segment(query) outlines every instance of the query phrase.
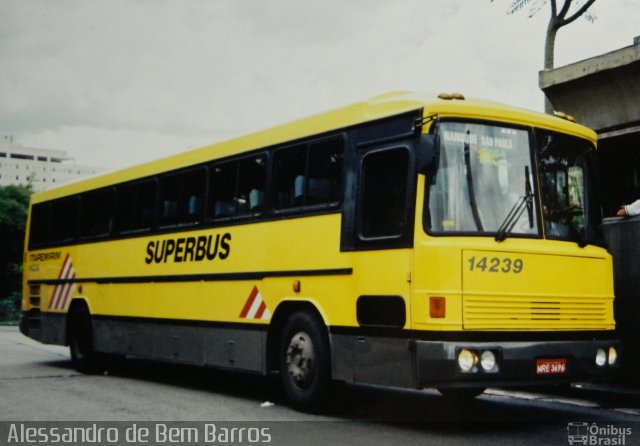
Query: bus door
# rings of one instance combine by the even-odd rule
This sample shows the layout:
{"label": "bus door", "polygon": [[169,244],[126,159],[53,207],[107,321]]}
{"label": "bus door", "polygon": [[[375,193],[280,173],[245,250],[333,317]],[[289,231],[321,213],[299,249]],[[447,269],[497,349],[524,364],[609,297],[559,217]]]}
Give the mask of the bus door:
{"label": "bus door", "polygon": [[415,189],[411,148],[415,137],[388,143],[356,148],[356,158],[350,164],[355,174],[347,181],[352,197],[347,193],[343,223],[342,244],[352,250],[353,274],[353,294],[350,302],[355,313],[356,334],[353,339],[354,381],[366,383],[404,386],[412,384],[404,381],[411,376],[411,361],[410,354],[402,335],[403,330],[410,328],[410,311],[413,217]]}

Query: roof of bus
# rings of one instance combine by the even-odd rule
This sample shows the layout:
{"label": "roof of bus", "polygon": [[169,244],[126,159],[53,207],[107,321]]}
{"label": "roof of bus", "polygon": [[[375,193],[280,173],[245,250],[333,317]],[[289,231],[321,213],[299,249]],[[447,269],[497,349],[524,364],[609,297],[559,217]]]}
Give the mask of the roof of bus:
{"label": "roof of bus", "polygon": [[415,110],[424,109],[424,116],[436,114],[441,117],[460,117],[501,121],[516,124],[529,125],[572,134],[596,142],[596,134],[588,128],[554,116],[487,101],[471,99],[441,99],[435,94],[423,94],[408,92],[394,92],[378,96],[371,99],[226,141],[214,144],[157,160],[65,184],[36,194],[32,198],[32,202],[39,202],[87,190],[94,189],[179,168],[197,164],[250,150],[264,148],[277,144],[331,131]]}

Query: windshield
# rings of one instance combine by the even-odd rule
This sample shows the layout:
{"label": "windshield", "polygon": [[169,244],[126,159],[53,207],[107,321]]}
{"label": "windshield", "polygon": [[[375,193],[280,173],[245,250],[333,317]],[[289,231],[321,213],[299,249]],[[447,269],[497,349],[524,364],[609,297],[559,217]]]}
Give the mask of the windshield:
{"label": "windshield", "polygon": [[[442,144],[438,171],[430,187],[427,226],[431,232],[497,233],[513,211],[533,189],[529,136],[528,130],[484,124],[456,122],[442,122],[437,128]],[[525,206],[529,209],[512,216],[510,233],[535,235],[539,233],[537,223],[533,216],[533,206]]]}
{"label": "windshield", "polygon": [[598,241],[596,232],[600,218],[600,209],[594,201],[593,171],[595,150],[588,142],[570,136],[540,131],[537,135],[539,159],[540,185],[545,223],[545,234],[549,238],[572,240],[585,244],[590,241]]}
{"label": "windshield", "polygon": [[[545,237],[582,243],[596,240],[596,231],[599,218],[599,208],[594,201],[595,188],[593,184],[594,147],[585,140],[552,132],[479,123],[454,122],[439,122],[436,132],[440,135],[441,147],[439,167],[427,188],[428,205],[425,210],[425,228],[432,233],[454,233],[495,235],[497,241],[512,236],[539,236],[543,227]],[[531,147],[535,147],[537,166],[533,166]],[[537,182],[542,203],[538,203]]]}

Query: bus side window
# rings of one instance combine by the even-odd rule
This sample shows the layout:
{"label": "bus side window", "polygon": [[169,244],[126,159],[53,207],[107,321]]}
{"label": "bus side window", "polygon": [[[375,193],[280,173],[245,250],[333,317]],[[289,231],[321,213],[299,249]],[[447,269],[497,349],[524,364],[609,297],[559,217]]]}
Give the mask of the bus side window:
{"label": "bus side window", "polygon": [[77,237],[78,233],[79,201],[79,196],[61,199],[53,202],[51,210],[52,214],[50,236],[50,241],[55,242],[59,242],[70,241]]}
{"label": "bus side window", "polygon": [[180,223],[198,223],[202,219],[204,200],[204,196],[206,180],[206,172],[204,168],[188,171],[182,174],[182,185],[180,203]]}
{"label": "bus side window", "polygon": [[281,149],[276,151],[274,156],[275,176],[275,208],[281,210],[300,206],[304,204],[304,182],[306,171],[306,145],[300,145]]}
{"label": "bus side window", "polygon": [[206,173],[204,169],[200,169],[190,170],[166,176],[160,179],[160,225],[165,226],[180,224],[196,224],[201,220],[203,207]]}
{"label": "bus side window", "polygon": [[108,235],[112,229],[114,205],[114,194],[112,188],[84,193],[81,196],[80,229],[80,235],[85,238],[92,237],[96,237]]}
{"label": "bus side window", "polygon": [[305,204],[309,205],[318,204],[326,204],[335,203],[340,201],[342,172],[343,150],[343,143],[342,139],[333,139],[320,142],[309,145],[307,184]]}
{"label": "bus side window", "polygon": [[335,138],[303,145],[291,147],[275,151],[275,186],[276,190],[275,209],[284,209],[303,206],[326,205],[336,203],[340,201],[344,144],[342,139]]}
{"label": "bus side window", "polygon": [[161,178],[159,183],[160,187],[160,225],[163,226],[172,225],[178,223],[179,219],[179,203],[181,191],[181,184],[182,174],[174,174]]}
{"label": "bus side window", "polygon": [[33,249],[34,247],[46,245],[49,240],[50,203],[46,203],[33,204],[31,211],[31,224],[29,232],[29,248]]}
{"label": "bus side window", "polygon": [[117,191],[116,227],[119,232],[137,231],[150,229],[153,225],[155,212],[156,192],[156,185],[155,180],[146,180],[135,183],[119,185]]}
{"label": "bus side window", "polygon": [[237,215],[252,215],[260,213],[264,210],[264,192],[266,184],[266,172],[267,160],[266,155],[259,155],[243,159],[239,161],[239,170],[238,187],[236,195],[237,206]]}
{"label": "bus side window", "polygon": [[235,216],[236,210],[235,195],[237,179],[237,161],[228,162],[217,164],[211,167],[210,171],[209,200],[210,198],[209,219],[216,219],[227,218]]}
{"label": "bus side window", "polygon": [[406,223],[406,205],[409,158],[409,151],[405,148],[393,148],[395,149],[377,151],[369,153],[363,158],[361,186],[362,190],[359,232],[361,237],[365,239],[398,237],[403,234]]}

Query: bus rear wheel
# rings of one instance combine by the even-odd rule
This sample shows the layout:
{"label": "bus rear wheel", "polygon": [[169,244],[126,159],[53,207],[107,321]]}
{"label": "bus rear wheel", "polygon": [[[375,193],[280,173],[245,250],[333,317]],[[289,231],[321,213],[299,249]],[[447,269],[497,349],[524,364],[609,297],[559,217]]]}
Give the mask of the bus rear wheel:
{"label": "bus rear wheel", "polygon": [[72,364],[77,371],[86,374],[94,374],[100,372],[100,360],[99,355],[94,349],[92,323],[90,314],[87,308],[83,306],[78,306],[71,309],[68,319],[68,339]]}
{"label": "bus rear wheel", "polygon": [[317,412],[323,409],[327,396],[330,383],[330,361],[328,337],[324,326],[317,317],[307,312],[296,312],[289,318],[284,328],[280,344],[279,369],[281,382],[286,401],[295,409],[307,412]]}

